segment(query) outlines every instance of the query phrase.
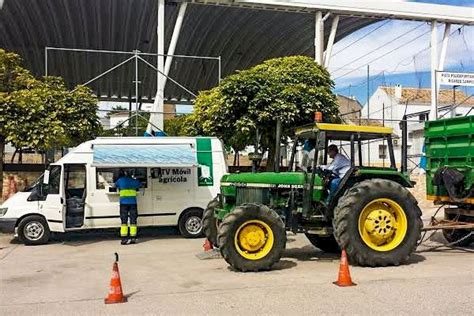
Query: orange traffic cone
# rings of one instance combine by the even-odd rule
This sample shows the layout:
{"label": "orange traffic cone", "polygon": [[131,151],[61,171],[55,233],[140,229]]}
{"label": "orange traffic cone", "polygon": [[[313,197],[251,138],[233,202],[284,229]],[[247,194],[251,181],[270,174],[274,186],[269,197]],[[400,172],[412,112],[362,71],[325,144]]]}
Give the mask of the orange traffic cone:
{"label": "orange traffic cone", "polygon": [[118,265],[118,254],[116,253],[115,252],[116,260],[113,265],[113,269],[110,284],[109,292],[108,297],[104,299],[105,304],[123,303],[127,301],[126,297],[124,297],[122,289]]}
{"label": "orange traffic cone", "polygon": [[358,285],[352,282],[350,274],[348,261],[346,252],[343,248],[340,263],[340,267],[338,276],[338,280],[334,282],[333,283],[341,287],[352,286]]}
{"label": "orange traffic cone", "polygon": [[211,242],[206,238],[206,239],[203,245],[204,251],[209,251],[213,249],[213,246]]}

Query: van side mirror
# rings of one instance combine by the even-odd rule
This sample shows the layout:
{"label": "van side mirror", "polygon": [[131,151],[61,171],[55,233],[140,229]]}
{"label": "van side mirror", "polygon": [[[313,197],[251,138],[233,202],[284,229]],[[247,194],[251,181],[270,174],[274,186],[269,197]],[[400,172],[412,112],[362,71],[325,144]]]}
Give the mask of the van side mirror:
{"label": "van side mirror", "polygon": [[47,185],[49,184],[50,171],[49,170],[45,170],[43,178],[42,184]]}

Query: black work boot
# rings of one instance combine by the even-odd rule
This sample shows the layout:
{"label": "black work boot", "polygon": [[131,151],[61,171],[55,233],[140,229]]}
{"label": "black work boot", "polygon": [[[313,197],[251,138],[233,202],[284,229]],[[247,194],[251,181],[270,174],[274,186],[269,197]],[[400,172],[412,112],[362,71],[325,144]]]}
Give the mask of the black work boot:
{"label": "black work boot", "polygon": [[137,242],[137,238],[135,237],[131,237],[130,240],[130,244],[136,244]]}
{"label": "black work boot", "polygon": [[121,245],[126,245],[128,243],[129,239],[126,237],[122,237],[121,241]]}

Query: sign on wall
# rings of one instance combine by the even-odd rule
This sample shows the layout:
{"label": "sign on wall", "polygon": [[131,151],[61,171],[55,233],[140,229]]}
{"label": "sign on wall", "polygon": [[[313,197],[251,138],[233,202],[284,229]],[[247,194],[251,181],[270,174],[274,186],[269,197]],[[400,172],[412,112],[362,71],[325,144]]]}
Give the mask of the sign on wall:
{"label": "sign on wall", "polygon": [[466,73],[444,72],[438,72],[438,76],[437,80],[440,85],[450,85],[455,86],[453,85],[468,86],[474,86],[474,73]]}

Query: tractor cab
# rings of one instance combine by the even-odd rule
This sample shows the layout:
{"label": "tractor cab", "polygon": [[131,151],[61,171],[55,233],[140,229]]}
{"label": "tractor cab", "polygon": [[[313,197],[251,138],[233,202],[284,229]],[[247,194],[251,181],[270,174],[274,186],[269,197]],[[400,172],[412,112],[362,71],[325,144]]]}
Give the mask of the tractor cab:
{"label": "tractor cab", "polygon": [[[332,209],[347,185],[354,181],[353,177],[357,177],[359,181],[364,178],[364,174],[368,174],[372,175],[375,173],[387,178],[394,177],[407,186],[411,186],[410,181],[397,171],[392,139],[393,129],[388,127],[373,126],[348,125],[325,123],[317,123],[296,128],[289,168],[292,170],[303,170],[308,172],[309,183],[315,182],[318,177],[322,179],[323,188],[322,197],[324,198],[323,203],[330,209]],[[324,168],[331,164],[328,161],[328,149],[331,144],[335,145],[339,148],[339,152],[346,157],[350,162],[350,167],[343,178],[339,180],[336,193],[335,191],[328,200],[329,190],[329,184],[333,178],[338,176]],[[364,164],[363,153],[371,142],[381,143],[387,148],[388,154],[388,158],[387,166],[371,167]],[[297,147],[302,144],[312,144],[307,152],[303,154],[303,160],[299,166],[295,158],[297,154]],[[307,192],[310,197],[314,192],[313,187],[308,187],[311,192]]]}

